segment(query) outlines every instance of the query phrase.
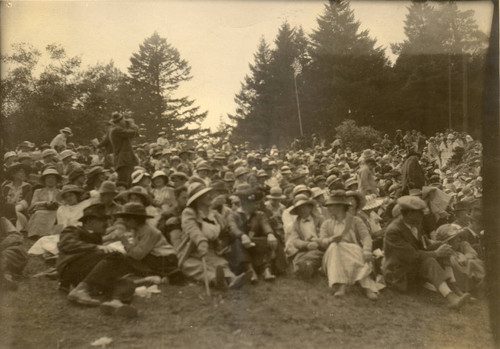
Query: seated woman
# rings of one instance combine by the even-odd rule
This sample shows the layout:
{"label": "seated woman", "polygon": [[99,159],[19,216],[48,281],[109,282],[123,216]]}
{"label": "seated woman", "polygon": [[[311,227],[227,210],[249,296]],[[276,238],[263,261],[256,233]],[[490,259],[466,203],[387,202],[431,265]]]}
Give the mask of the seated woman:
{"label": "seated woman", "polygon": [[323,257],[323,251],[320,250],[319,243],[319,231],[323,221],[321,217],[318,217],[313,214],[314,202],[305,195],[299,194],[294,199],[294,205],[291,214],[296,216],[288,241],[286,241],[285,250],[287,257],[292,259],[293,263],[293,268],[296,275],[303,278],[310,278],[316,273],[321,266],[321,262]]}
{"label": "seated woman", "polygon": [[351,285],[358,283],[364,290],[367,297],[371,300],[377,300],[377,293],[379,288],[375,282],[370,277],[372,270],[371,262],[372,260],[372,240],[365,225],[360,218],[353,216],[352,213],[348,214],[349,205],[347,197],[344,190],[336,190],[332,192],[330,197],[325,204],[330,212],[331,218],[325,221],[321,227],[320,233],[321,245],[326,251],[323,260],[323,268],[328,277],[328,283],[330,287],[336,286],[337,289],[334,294],[337,298],[345,295],[347,285]]}
{"label": "seated woman", "polygon": [[188,199],[186,207],[182,213],[182,241],[178,247],[179,265],[182,271],[185,275],[199,281],[203,281],[206,277],[210,285],[220,290],[241,288],[250,278],[252,274],[248,272],[237,276],[230,270],[228,261],[221,256],[222,251],[218,251],[218,240],[223,230],[228,229],[227,223],[219,213],[210,207],[212,202],[211,188],[205,187],[202,183],[194,182],[188,186]]}
{"label": "seated woman", "polygon": [[56,214],[58,227],[62,229],[68,226],[77,226],[81,224],[80,219],[83,215],[83,210],[91,204],[91,200],[87,199],[82,201],[81,198],[84,193],[83,189],[82,189],[75,185],[65,185],[62,189],[60,195],[63,203],[57,210]]}
{"label": "seated woman", "polygon": [[2,196],[4,197],[7,204],[14,205],[17,217],[15,224],[18,231],[22,231],[26,229],[28,208],[33,194],[32,186],[26,182],[27,176],[29,173],[29,167],[18,162],[13,162],[7,169],[6,173],[7,181],[2,185],[1,192]]}
{"label": "seated woman", "polygon": [[462,235],[460,231],[461,227],[455,224],[446,224],[439,227],[436,232],[436,240],[446,243],[452,247],[453,252],[449,260],[451,265],[458,289],[470,293],[475,293],[479,292],[485,276],[485,271],[484,262],[478,258],[478,254],[470,244],[462,239]]}
{"label": "seated woman", "polygon": [[160,208],[162,212],[167,214],[173,211],[175,207],[175,202],[176,202],[173,188],[167,186],[169,179],[165,172],[161,171],[157,171],[153,173],[152,182],[152,188],[151,192],[154,198],[153,202],[155,206]]}
{"label": "seated woman", "polygon": [[30,210],[32,214],[27,226],[28,236],[34,238],[49,235],[53,233],[53,229],[56,222],[56,212],[60,204],[59,199],[60,190],[56,186],[62,181],[62,177],[56,169],[52,168],[47,168],[42,173],[40,180],[44,188],[42,188],[35,190],[31,203]]}

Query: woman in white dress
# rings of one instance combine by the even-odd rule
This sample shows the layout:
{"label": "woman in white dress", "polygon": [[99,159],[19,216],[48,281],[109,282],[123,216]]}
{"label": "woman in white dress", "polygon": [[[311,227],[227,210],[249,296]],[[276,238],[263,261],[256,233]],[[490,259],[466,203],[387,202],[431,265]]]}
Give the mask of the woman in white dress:
{"label": "woman in white dress", "polygon": [[344,190],[337,190],[332,192],[330,197],[325,203],[332,218],[326,220],[322,225],[320,231],[320,244],[326,251],[323,258],[323,269],[327,275],[329,287],[336,288],[334,295],[338,297],[344,296],[346,292],[346,286],[358,283],[364,289],[366,297],[373,301],[378,299],[377,293],[380,288],[378,284],[369,276],[372,272],[372,241],[367,228],[363,222],[359,217],[354,216],[352,212],[348,212],[350,205]]}

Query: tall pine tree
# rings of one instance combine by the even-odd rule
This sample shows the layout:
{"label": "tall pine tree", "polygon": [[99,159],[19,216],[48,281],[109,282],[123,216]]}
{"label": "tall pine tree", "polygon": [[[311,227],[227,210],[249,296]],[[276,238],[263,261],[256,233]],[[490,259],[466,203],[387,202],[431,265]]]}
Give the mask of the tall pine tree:
{"label": "tall pine tree", "polygon": [[146,128],[146,135],[154,138],[159,128],[166,128],[167,136],[175,138],[193,135],[199,132],[201,124],[208,112],[200,112],[198,106],[194,106],[194,101],[186,97],[178,97],[174,95],[180,84],[191,79],[191,68],[186,60],[182,59],[178,50],[156,32],[140,45],[138,52],[133,54],[130,60],[129,73],[131,77],[129,82],[130,96],[128,107],[138,123],[144,123]]}
{"label": "tall pine tree", "polygon": [[352,118],[361,124],[372,123],[383,116],[385,102],[380,93],[386,83],[387,73],[389,65],[383,49],[375,46],[377,41],[370,38],[367,30],[360,31],[360,22],[356,20],[348,1],[338,0],[328,2],[325,6],[324,12],[317,20],[318,26],[310,36],[311,42],[310,56],[311,60],[311,69],[309,78],[307,104],[303,107],[308,110],[311,130],[319,133],[328,138],[332,137],[334,133],[334,127],[346,118]]}

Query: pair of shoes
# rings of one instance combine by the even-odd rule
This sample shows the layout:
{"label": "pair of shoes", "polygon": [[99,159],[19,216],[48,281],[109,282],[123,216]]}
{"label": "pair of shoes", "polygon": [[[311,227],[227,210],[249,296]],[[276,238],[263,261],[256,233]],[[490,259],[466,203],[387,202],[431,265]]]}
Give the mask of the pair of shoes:
{"label": "pair of shoes", "polygon": [[235,277],[230,284],[229,287],[230,290],[240,289],[246,284],[251,281],[252,277],[252,271],[250,270],[240,275]]}
{"label": "pair of shoes", "polygon": [[263,273],[263,277],[265,281],[274,281],[276,278],[276,276],[272,274],[269,268],[266,268]]}
{"label": "pair of shoes", "polygon": [[80,304],[88,306],[98,306],[100,305],[100,301],[91,297],[88,291],[86,284],[82,282],[82,283],[79,284],[68,294],[67,299],[70,301]]}
{"label": "pair of shoes", "polygon": [[214,284],[215,289],[222,291],[226,291],[228,288],[227,283],[225,277],[224,270],[222,266],[217,266],[216,268],[215,286]]}
{"label": "pair of shoes", "polygon": [[374,301],[378,300],[378,295],[376,293],[369,289],[365,289],[365,294],[368,299]]}
{"label": "pair of shoes", "polygon": [[335,297],[341,297],[345,296],[346,292],[346,285],[344,284],[339,284],[337,291],[334,294]]}
{"label": "pair of shoes", "polygon": [[464,306],[467,301],[470,297],[470,294],[466,293],[461,296],[459,296],[453,292],[451,292],[446,298],[448,301],[448,308],[453,309],[459,309]]}
{"label": "pair of shoes", "polygon": [[138,317],[138,313],[137,309],[129,305],[124,304],[118,300],[111,300],[113,301],[103,302],[99,307],[101,313],[105,315],[116,315],[128,318],[134,318]]}

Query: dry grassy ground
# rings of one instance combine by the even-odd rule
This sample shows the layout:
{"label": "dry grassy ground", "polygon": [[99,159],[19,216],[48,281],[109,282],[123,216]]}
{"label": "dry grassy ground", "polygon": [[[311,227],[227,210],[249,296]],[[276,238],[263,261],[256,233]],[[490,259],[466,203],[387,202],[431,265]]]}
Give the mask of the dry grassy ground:
{"label": "dry grassy ground", "polygon": [[175,286],[161,285],[162,293],[149,299],[138,298],[133,302],[140,312],[139,319],[131,320],[101,315],[98,309],[80,307],[67,303],[65,295],[57,291],[57,282],[49,279],[28,277],[46,267],[36,258],[31,258],[26,271],[27,278],[21,281],[18,292],[3,293],[0,299],[0,348],[89,348],[92,341],[104,336],[113,338],[112,348],[359,348],[492,348],[487,309],[485,301],[467,306],[459,312],[447,310],[443,298],[426,290],[415,296],[400,295],[384,289],[379,301],[374,303],[366,299],[354,288],[345,299],[335,299],[326,286],[326,278],[318,277],[308,283],[289,277],[280,278],[273,284],[261,283],[224,295],[216,293],[208,300],[201,285]]}

